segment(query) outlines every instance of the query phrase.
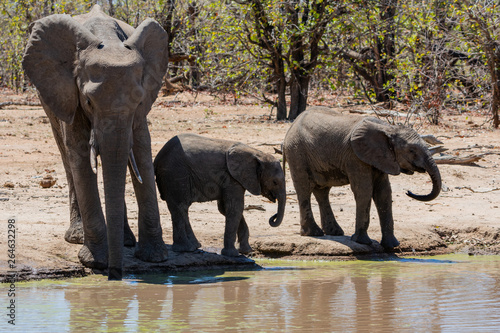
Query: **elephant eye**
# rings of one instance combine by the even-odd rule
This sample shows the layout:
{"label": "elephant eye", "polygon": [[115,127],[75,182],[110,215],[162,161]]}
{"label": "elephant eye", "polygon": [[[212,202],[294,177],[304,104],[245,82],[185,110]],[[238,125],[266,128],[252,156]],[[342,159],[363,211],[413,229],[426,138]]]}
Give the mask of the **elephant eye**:
{"label": "elephant eye", "polygon": [[104,46],[101,42],[101,44],[99,44],[97,48],[100,49],[104,48]]}

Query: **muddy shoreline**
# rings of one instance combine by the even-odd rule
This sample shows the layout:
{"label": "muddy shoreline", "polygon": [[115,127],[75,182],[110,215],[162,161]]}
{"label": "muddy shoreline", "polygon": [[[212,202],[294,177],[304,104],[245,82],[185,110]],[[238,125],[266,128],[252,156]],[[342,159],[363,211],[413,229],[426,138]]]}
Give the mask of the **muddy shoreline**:
{"label": "muddy shoreline", "polygon": [[[429,256],[458,253],[465,253],[471,256],[476,255],[500,255],[500,236],[499,232],[473,229],[469,228],[465,230],[449,230],[436,232],[437,236],[441,238],[441,242],[437,241],[429,246],[416,249],[412,247],[408,248],[400,247],[391,252],[385,252],[378,242],[374,241],[371,246],[360,245],[349,241],[347,237],[307,237],[312,239],[298,246],[293,242],[269,242],[265,243],[253,242],[254,252],[250,255],[233,258],[220,255],[220,249],[201,249],[193,253],[174,253],[169,245],[169,260],[163,263],[155,264],[144,263],[133,258],[132,249],[126,249],[124,275],[129,275],[149,273],[173,273],[181,271],[214,270],[228,270],[257,269],[261,267],[253,260],[258,259],[272,259],[306,261],[319,261],[379,260],[419,256]],[[106,271],[93,270],[80,265],[53,268],[47,267],[36,268],[23,265],[14,271],[0,271],[0,283],[4,283],[46,279],[61,279],[82,277],[94,274],[101,274],[106,275]],[[328,254],[323,252],[320,243],[334,241],[341,243],[353,243],[352,254],[338,249],[327,248]]]}

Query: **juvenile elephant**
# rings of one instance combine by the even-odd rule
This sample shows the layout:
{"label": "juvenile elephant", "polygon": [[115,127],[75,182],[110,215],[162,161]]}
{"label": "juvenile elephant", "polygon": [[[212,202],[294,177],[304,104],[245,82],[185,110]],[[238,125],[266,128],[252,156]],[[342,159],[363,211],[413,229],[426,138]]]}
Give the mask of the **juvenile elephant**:
{"label": "juvenile elephant", "polygon": [[[108,279],[122,279],[123,245],[125,240],[132,246],[136,240],[128,227],[124,196],[127,164],[135,174],[133,183],[139,207],[139,236],[135,256],[145,261],[157,262],[167,260],[166,246],[163,242],[155,187],[150,138],[146,118],[161,86],[168,62],[167,49],[168,35],[157,22],[148,18],[135,29],[124,22],[108,17],[97,4],[88,14],[73,17],[66,15],[51,15],[33,23],[23,62],[24,70],[38,90],[41,102],[50,122],[64,164],[69,188],[71,225],[66,235],[67,241],[80,242],[83,227],[83,246],[79,253],[79,259],[87,267],[102,269],[108,267]],[[104,218],[97,183],[97,155],[101,157],[106,209]]]}
{"label": "juvenile elephant", "polygon": [[[286,200],[285,178],[280,163],[273,156],[238,142],[208,138],[192,134],[181,134],[168,141],[160,151],[154,161],[156,180],[161,198],[166,201],[171,215],[173,226],[173,250],[178,252],[195,250],[201,246],[194,234],[188,218],[188,209],[193,202],[203,202],[217,200],[219,210],[225,217],[224,247],[222,251],[222,255],[233,256],[252,251],[248,241],[249,236],[248,227],[243,216],[245,189],[255,195],[262,195],[272,201],[278,201],[278,212],[268,220],[271,226],[276,227],[280,225],[283,219]],[[239,251],[235,248],[236,234],[240,245]]]}
{"label": "juvenile elephant", "polygon": [[[372,198],[377,208],[381,226],[382,236],[381,245],[388,250],[400,245],[394,234],[391,189],[388,175],[411,174],[415,171],[428,173],[432,180],[432,191],[427,195],[418,195],[408,192],[409,197],[422,201],[431,201],[439,195],[441,188],[441,180],[440,173],[430,153],[422,139],[413,129],[397,126],[392,126],[377,118],[335,114],[327,111],[305,111],[295,121],[287,133],[283,145],[284,160],[288,162],[298,199],[300,212],[301,235],[320,236],[324,234],[333,235],[344,235],[343,231],[336,221],[329,202],[329,192],[332,186],[340,186],[350,184],[356,201],[356,215],[355,232],[351,239],[362,244],[372,244],[367,232]],[[322,230],[315,222],[311,208],[311,192],[319,203]]]}

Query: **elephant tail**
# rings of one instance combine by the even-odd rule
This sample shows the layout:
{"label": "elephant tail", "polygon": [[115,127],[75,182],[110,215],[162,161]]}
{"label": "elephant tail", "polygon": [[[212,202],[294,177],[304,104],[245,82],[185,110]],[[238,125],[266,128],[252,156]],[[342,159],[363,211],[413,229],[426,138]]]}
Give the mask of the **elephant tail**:
{"label": "elephant tail", "polygon": [[284,144],[282,142],[281,147],[281,148],[283,159],[283,167],[282,167],[285,179],[286,179],[286,157],[284,148]]}

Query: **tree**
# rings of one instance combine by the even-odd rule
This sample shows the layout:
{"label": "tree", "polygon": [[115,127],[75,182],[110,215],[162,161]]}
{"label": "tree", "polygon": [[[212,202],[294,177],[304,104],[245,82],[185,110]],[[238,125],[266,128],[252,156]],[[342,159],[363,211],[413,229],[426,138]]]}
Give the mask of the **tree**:
{"label": "tree", "polygon": [[395,36],[397,32],[395,20],[396,19],[398,0],[384,0],[378,1],[365,0],[361,1],[355,1],[349,8],[351,33],[355,32],[352,43],[339,50],[340,56],[351,64],[354,71],[365,80],[368,82],[370,87],[373,91],[377,102],[388,102],[393,96],[393,91],[389,89],[389,85],[394,78],[394,71],[395,67],[394,60],[396,53]]}
{"label": "tree", "polygon": [[38,1],[34,0],[12,1],[4,0],[0,2],[0,62],[2,65],[0,69],[0,83],[11,87],[17,90],[24,89],[25,81],[21,63],[25,47],[29,34],[28,28],[31,22],[48,15],[64,13],[81,13],[85,11],[89,8],[92,1],[86,0],[75,0],[71,1],[57,0],[50,0]]}
{"label": "tree", "polygon": [[493,120],[493,126],[497,129],[500,125],[499,113],[500,103],[500,9],[497,1],[485,0],[477,0],[473,1],[465,0],[455,0],[458,6],[455,13],[459,19],[463,39],[467,44],[471,43],[477,50],[481,52],[486,61],[491,85],[491,112]]}
{"label": "tree", "polygon": [[[277,120],[287,119],[286,87],[290,86],[290,111],[288,115],[288,119],[294,119],[306,108],[310,79],[318,63],[319,56],[329,48],[323,42],[322,37],[338,12],[337,8],[341,8],[341,2],[335,2],[319,0],[311,0],[299,1],[291,0],[287,1],[265,0],[238,0],[242,10],[246,13],[245,20],[239,21],[247,37],[247,42],[261,50],[250,53],[258,60],[266,63],[271,70],[270,80],[275,86],[277,100],[273,101],[268,98],[265,100],[277,107]],[[255,49],[249,45],[245,49],[250,50]],[[238,15],[238,11],[233,11],[233,15]]]}

